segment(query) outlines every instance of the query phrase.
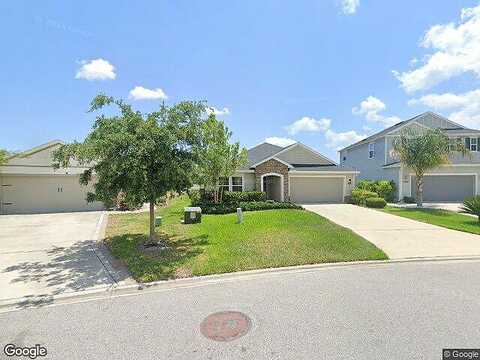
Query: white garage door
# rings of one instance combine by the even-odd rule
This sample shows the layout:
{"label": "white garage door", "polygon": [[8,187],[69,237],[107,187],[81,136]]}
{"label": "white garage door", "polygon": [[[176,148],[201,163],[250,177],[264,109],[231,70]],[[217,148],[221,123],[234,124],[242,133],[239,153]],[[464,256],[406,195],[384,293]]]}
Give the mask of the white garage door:
{"label": "white garage door", "polygon": [[74,211],[102,210],[103,204],[98,202],[92,203],[87,203],[86,200],[88,189],[79,184],[79,176],[58,176],[3,176],[1,179],[1,213],[6,214],[37,213],[65,212]]}
{"label": "white garage door", "polygon": [[[474,196],[475,188],[475,176],[471,175],[428,175],[424,176],[423,195],[423,200],[427,202],[429,201],[436,202],[448,201],[453,202],[462,202],[466,198]],[[411,193],[414,198],[416,198],[416,176],[411,176]]]}
{"label": "white garage door", "polygon": [[344,177],[290,177],[290,196],[292,201],[298,203],[310,203],[333,202],[343,202],[343,197]]}

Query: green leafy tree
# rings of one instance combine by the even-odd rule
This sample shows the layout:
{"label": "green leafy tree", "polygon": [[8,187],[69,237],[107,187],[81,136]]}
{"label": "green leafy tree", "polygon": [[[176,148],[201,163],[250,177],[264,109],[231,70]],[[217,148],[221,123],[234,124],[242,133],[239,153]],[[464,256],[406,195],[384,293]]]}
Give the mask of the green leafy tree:
{"label": "green leafy tree", "polygon": [[5,150],[1,149],[0,150],[0,165],[6,164],[9,154],[10,153]]}
{"label": "green leafy tree", "polygon": [[198,176],[200,185],[206,186],[205,188],[213,190],[215,203],[221,202],[221,194],[218,180],[222,177],[231,177],[237,169],[247,163],[247,149],[241,148],[239,142],[230,143],[230,139],[232,134],[222,121],[216,119],[215,114],[210,114],[203,126],[203,132],[202,143],[199,149]]}
{"label": "green leafy tree", "polygon": [[[400,136],[394,140],[393,144],[395,153],[399,157],[400,161],[404,166],[413,170],[416,177],[417,199],[416,197],[417,206],[423,207],[423,193],[424,175],[427,171],[435,168],[443,164],[449,163],[449,155],[454,151],[449,146],[449,138],[439,129],[432,129],[421,131],[416,131],[412,129],[408,129],[401,132]],[[463,144],[458,144],[455,150],[464,153],[468,152]]]}
{"label": "green leafy tree", "polygon": [[181,102],[170,107],[162,105],[158,111],[143,114],[122,101],[100,94],[92,100],[90,111],[96,111],[108,105],[115,105],[119,111],[119,115],[98,115],[90,133],[83,142],[76,142],[62,146],[54,153],[55,167],[67,167],[72,160],[89,168],[81,175],[81,183],[85,185],[93,181],[95,191],[87,195],[87,201],[101,201],[108,203],[120,192],[124,193],[126,203],[141,205],[146,202],[150,202],[149,237],[148,244],[156,244],[155,223],[155,204],[170,191],[182,191],[191,186],[193,172],[197,154],[196,148],[201,144],[201,139],[205,108],[203,102]]}

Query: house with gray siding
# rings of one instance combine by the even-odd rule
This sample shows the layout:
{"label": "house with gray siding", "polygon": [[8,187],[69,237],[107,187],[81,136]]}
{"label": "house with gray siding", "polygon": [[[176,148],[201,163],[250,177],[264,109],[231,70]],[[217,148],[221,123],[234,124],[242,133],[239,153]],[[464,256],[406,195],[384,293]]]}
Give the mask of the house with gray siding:
{"label": "house with gray siding", "polygon": [[416,197],[415,177],[412,170],[404,167],[400,162],[393,150],[393,141],[407,128],[412,128],[417,130],[438,128],[443,130],[450,140],[450,145],[454,150],[457,143],[462,143],[470,150],[469,154],[463,155],[459,152],[454,152],[450,158],[450,163],[429,171],[426,175],[424,181],[424,201],[455,202],[463,201],[466,197],[470,197],[478,194],[480,173],[480,130],[468,128],[432,112],[427,112],[398,123],[394,125],[340,150],[340,165],[359,171],[358,180],[393,180],[398,188],[397,198],[402,200],[405,196]]}

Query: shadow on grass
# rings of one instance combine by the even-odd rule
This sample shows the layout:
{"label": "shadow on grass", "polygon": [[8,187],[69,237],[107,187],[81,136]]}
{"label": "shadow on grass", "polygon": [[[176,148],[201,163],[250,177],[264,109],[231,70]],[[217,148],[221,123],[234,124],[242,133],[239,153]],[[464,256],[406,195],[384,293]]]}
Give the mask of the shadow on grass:
{"label": "shadow on grass", "polygon": [[204,252],[204,248],[208,243],[208,235],[203,235],[191,237],[181,237],[159,234],[161,239],[167,244],[167,249],[144,250],[141,245],[147,240],[147,235],[136,233],[109,237],[106,241],[114,256],[124,261],[133,276],[137,281],[144,282],[174,278],[191,276],[191,270],[184,266],[189,260],[198,256]]}

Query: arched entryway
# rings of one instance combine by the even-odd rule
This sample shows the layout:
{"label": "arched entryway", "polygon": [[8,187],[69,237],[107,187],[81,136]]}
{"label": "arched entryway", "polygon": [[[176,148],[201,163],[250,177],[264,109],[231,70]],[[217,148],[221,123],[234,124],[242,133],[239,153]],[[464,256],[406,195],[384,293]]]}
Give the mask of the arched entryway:
{"label": "arched entryway", "polygon": [[272,200],[280,201],[284,201],[284,182],[283,175],[276,173],[269,173],[261,175],[261,191],[266,192],[267,199]]}

